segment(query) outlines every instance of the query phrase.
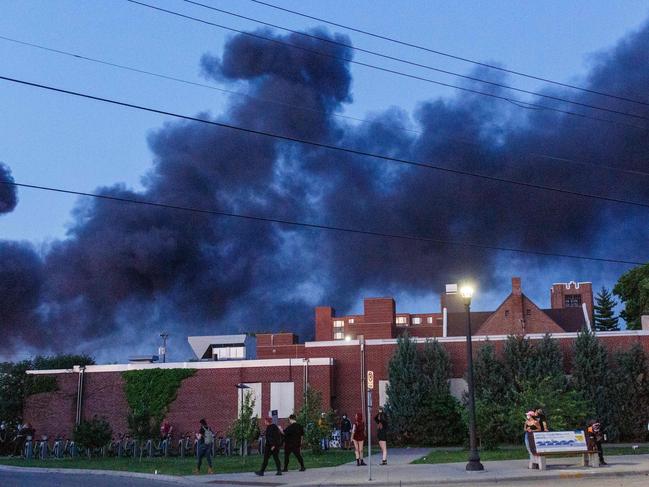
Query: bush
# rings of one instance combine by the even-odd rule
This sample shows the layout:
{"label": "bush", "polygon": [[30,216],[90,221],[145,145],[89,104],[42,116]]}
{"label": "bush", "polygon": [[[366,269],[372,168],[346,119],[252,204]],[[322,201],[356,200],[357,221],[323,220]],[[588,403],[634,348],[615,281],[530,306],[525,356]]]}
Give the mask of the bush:
{"label": "bush", "polygon": [[322,453],[322,448],[321,441],[328,436],[330,432],[325,426],[320,424],[322,404],[322,397],[321,393],[312,387],[308,387],[304,397],[304,403],[297,415],[298,422],[303,425],[305,431],[304,440],[311,449],[314,454],[318,454]]}
{"label": "bush", "polygon": [[228,436],[239,442],[243,439],[249,443],[259,438],[260,434],[260,431],[258,419],[254,412],[255,401],[253,391],[247,390],[244,396],[243,404],[239,413],[239,417],[232,423],[228,432]]}
{"label": "bush", "polygon": [[73,434],[73,438],[76,444],[85,449],[87,449],[90,456],[94,450],[104,447],[109,443],[112,437],[112,430],[109,424],[105,418],[99,418],[95,416],[91,421],[83,421],[74,427]]}

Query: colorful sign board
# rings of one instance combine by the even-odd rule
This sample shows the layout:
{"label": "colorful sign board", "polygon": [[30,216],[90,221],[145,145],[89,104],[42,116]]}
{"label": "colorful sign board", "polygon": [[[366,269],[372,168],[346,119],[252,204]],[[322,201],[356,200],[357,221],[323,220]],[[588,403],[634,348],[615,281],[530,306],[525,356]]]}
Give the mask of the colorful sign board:
{"label": "colorful sign board", "polygon": [[577,430],[573,431],[533,432],[533,435],[537,454],[559,452],[587,452],[588,450],[585,434],[583,430]]}

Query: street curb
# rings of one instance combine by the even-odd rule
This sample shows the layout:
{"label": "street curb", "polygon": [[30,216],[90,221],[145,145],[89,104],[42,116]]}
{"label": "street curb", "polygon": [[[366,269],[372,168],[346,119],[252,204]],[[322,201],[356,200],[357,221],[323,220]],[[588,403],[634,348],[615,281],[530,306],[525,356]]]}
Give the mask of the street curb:
{"label": "street curb", "polygon": [[[611,472],[560,472],[550,475],[541,475],[535,474],[524,476],[522,475],[518,476],[484,477],[482,478],[476,477],[457,479],[413,480],[383,481],[367,481],[363,484],[359,483],[326,482],[315,484],[305,484],[310,486],[325,487],[355,487],[366,484],[375,487],[385,487],[406,486],[410,485],[414,486],[429,485],[432,481],[436,485],[444,486],[447,485],[468,485],[494,483],[517,482],[532,482],[537,483],[541,481],[565,480],[589,478],[615,478],[635,476],[649,476],[649,468],[637,471]],[[482,473],[476,472],[475,475],[478,476]]]}
{"label": "street curb", "polygon": [[110,476],[138,478],[171,482],[186,485],[195,485],[196,482],[181,476],[177,476],[161,474],[153,474],[138,472],[133,472],[113,470],[83,469],[59,468],[27,467],[6,465],[0,464],[0,471],[30,473],[50,473],[73,474],[105,475]]}

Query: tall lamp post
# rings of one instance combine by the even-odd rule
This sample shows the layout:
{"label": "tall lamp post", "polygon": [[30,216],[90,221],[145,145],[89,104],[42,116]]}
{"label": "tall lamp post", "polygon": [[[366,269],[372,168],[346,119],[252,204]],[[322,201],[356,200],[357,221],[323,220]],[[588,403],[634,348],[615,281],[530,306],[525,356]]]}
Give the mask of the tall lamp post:
{"label": "tall lamp post", "polygon": [[243,395],[244,389],[250,389],[250,386],[243,383],[238,383],[235,387],[239,389],[241,397],[240,416],[241,446],[240,444],[241,450],[241,459],[244,455],[244,442],[245,440],[244,435],[243,422],[242,424],[243,416],[243,412],[244,400]]}
{"label": "tall lamp post", "polygon": [[460,289],[460,294],[463,299],[467,315],[466,339],[467,347],[468,397],[469,415],[469,431],[470,449],[468,461],[466,468],[467,471],[482,471],[484,468],[480,461],[476,438],[476,421],[475,408],[474,387],[473,370],[472,347],[472,338],[470,312],[471,299],[475,290],[469,285],[463,285]]}

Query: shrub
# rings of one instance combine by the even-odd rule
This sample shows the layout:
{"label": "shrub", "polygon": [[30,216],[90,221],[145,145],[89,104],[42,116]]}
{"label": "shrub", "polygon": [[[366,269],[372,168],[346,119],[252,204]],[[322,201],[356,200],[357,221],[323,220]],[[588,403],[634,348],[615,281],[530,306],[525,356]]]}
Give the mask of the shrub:
{"label": "shrub", "polygon": [[89,421],[83,421],[74,427],[73,434],[73,438],[76,444],[87,450],[89,457],[94,450],[104,447],[109,443],[112,437],[112,430],[109,424],[105,418],[99,418],[95,416]]}

